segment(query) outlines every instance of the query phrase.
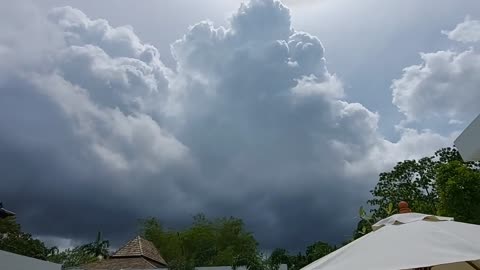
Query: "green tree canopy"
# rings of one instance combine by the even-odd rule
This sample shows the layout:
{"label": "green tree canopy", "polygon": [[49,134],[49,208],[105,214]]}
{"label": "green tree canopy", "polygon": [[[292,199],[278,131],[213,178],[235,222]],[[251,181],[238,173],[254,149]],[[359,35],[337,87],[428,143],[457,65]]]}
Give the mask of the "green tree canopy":
{"label": "green tree canopy", "polygon": [[436,182],[437,170],[438,166],[444,164],[454,161],[462,162],[461,157],[456,149],[452,148],[443,148],[430,157],[425,157],[418,160],[408,160],[400,162],[390,171],[381,173],[377,184],[371,193],[374,197],[367,202],[373,209],[373,217],[376,219],[384,218],[389,215],[385,210],[392,204],[397,205],[400,201],[404,200],[409,203],[411,208],[418,212],[429,214],[437,214],[438,196]]}
{"label": "green tree canopy", "polygon": [[469,223],[480,224],[480,171],[477,166],[468,165],[458,161],[455,161],[439,166],[437,170],[437,176],[436,180],[438,193],[438,215],[451,216],[455,218],[455,220]]}
{"label": "green tree canopy", "polygon": [[306,255],[307,261],[308,264],[317,260],[323,257],[336,250],[336,247],[324,242],[319,241],[307,247],[306,251]]}
{"label": "green tree canopy", "polygon": [[94,256],[80,246],[71,249],[67,249],[63,251],[54,253],[48,257],[48,261],[56,263],[61,264],[65,267],[74,267],[78,266],[97,261],[98,257]]}
{"label": "green tree canopy", "polygon": [[306,247],[305,253],[299,253],[295,255],[290,255],[287,250],[283,249],[277,249],[273,250],[270,256],[267,260],[265,269],[278,269],[279,264],[287,264],[289,270],[296,270],[300,269],[309,264],[323,257],[336,250],[336,247],[322,241],[318,241]]}
{"label": "green tree canopy", "polygon": [[107,258],[109,255],[108,246],[109,248],[109,241],[104,239],[103,238],[101,232],[98,232],[97,235],[96,240],[90,243],[84,245],[80,247],[84,252],[84,253],[89,254],[93,257],[102,258]]}
{"label": "green tree canopy", "polygon": [[278,248],[273,250],[268,259],[268,264],[272,266],[272,267],[276,267],[282,264],[287,264],[290,268],[292,265],[293,261],[291,257],[286,249]]}
{"label": "green tree canopy", "polygon": [[17,223],[14,216],[10,216],[2,219],[0,219],[0,250],[2,250],[22,255],[39,259],[46,260],[51,250],[47,248],[42,241],[33,238],[31,234],[26,233],[21,230],[21,226]]}
{"label": "green tree canopy", "polygon": [[209,220],[203,215],[198,215],[194,217],[192,225],[184,230],[179,230],[165,229],[156,218],[144,219],[141,224],[141,231],[144,237],[153,242],[167,261],[170,267],[176,269],[191,269],[195,266],[247,265],[257,263],[256,259],[258,255],[257,248],[257,243],[253,235],[245,230],[243,221],[234,217]]}
{"label": "green tree canopy", "polygon": [[453,216],[456,220],[480,224],[480,183],[478,162],[464,162],[455,148],[444,148],[439,150],[432,156],[422,158],[418,160],[408,160],[400,162],[390,171],[380,174],[378,183],[371,192],[373,198],[367,201],[371,208],[370,216],[361,207],[360,212],[360,220],[354,237],[357,238],[369,232],[373,223],[394,213],[397,205],[400,201],[407,201],[413,211],[428,214]]}
{"label": "green tree canopy", "polygon": [[92,242],[59,252],[58,253],[58,249],[51,251],[48,257],[49,261],[61,264],[65,267],[73,267],[82,265],[97,261],[104,258],[107,258],[109,254],[108,248],[109,246],[109,241],[104,239],[99,231],[96,238],[93,242]]}

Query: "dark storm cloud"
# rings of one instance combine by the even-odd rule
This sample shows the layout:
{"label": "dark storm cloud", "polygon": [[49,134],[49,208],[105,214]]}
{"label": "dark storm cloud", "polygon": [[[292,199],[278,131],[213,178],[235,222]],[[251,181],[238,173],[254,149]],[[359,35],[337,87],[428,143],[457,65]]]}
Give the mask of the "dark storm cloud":
{"label": "dark storm cloud", "polygon": [[[253,0],[233,14],[228,27],[215,27],[206,21],[195,25],[171,47],[178,68],[175,72],[164,66],[155,47],[142,43],[130,27],[112,27],[106,20],[92,20],[79,10],[70,7],[58,8],[32,19],[33,29],[18,26],[19,16],[6,21],[14,34],[0,35],[0,55],[9,61],[0,63],[0,70],[5,71],[0,80],[0,171],[2,176],[0,198],[15,211],[26,228],[37,235],[85,240],[101,230],[117,244],[135,234],[137,218],[156,216],[169,227],[186,225],[193,214],[201,212],[214,216],[236,216],[244,219],[264,248],[285,247],[297,250],[316,240],[340,241],[348,237],[354,227],[357,208],[365,198],[379,170],[389,166],[403,154],[402,146],[409,146],[418,139],[427,141],[421,154],[444,144],[447,139],[430,133],[406,132],[398,143],[386,142],[377,130],[379,116],[360,104],[346,102],[341,81],[326,69],[323,45],[315,36],[292,29],[289,8],[274,0]],[[33,32],[41,31],[35,46],[16,47]],[[12,8],[12,13],[19,14],[23,9]]]}
{"label": "dark storm cloud", "polygon": [[[138,206],[132,200],[132,196],[143,198],[134,188],[129,188],[128,192],[122,191],[120,184],[132,176],[123,176],[113,175],[103,168],[87,150],[83,142],[79,141],[71,126],[60,110],[46,96],[30,92],[36,86],[15,81],[3,84],[0,106],[2,131],[0,139],[2,183],[1,198],[11,208],[19,213],[19,219],[26,229],[38,235],[52,235],[83,240],[93,237],[93,232],[101,230],[115,239],[122,238],[125,233],[130,233],[128,229],[136,226],[136,219],[149,214],[147,209]],[[157,202],[162,203],[161,199]]]}

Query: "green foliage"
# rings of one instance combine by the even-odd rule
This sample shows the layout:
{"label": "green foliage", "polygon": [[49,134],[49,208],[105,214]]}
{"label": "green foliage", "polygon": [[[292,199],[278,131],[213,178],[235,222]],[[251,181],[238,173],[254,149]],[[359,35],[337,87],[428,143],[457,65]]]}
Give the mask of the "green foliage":
{"label": "green foliage", "polygon": [[48,261],[56,263],[61,264],[65,267],[73,267],[78,266],[97,261],[98,257],[95,256],[88,252],[80,246],[72,249],[68,249],[61,252],[58,252],[49,256]]}
{"label": "green foliage", "polygon": [[289,269],[293,270],[297,270],[300,269],[309,264],[309,263],[306,256],[303,254],[299,252],[297,255],[291,257],[291,266],[289,266]]}
{"label": "green foliage", "polygon": [[103,239],[101,232],[97,232],[97,237],[95,241],[84,245],[79,248],[82,249],[83,253],[91,255],[92,257],[99,258],[107,258],[109,255],[108,246],[109,248],[109,241]]}
{"label": "green foliage", "polygon": [[306,258],[308,263],[314,262],[315,261],[322,257],[323,257],[336,250],[336,246],[331,246],[325,242],[321,242],[319,241],[307,247],[306,252]]}
{"label": "green foliage", "polygon": [[287,250],[278,248],[274,250],[273,250],[269,257],[267,262],[270,267],[274,269],[279,267],[281,264],[285,264],[289,266],[289,268],[290,268],[293,262],[293,261]]}
{"label": "green foliage", "polygon": [[5,234],[7,233],[12,234],[18,234],[21,232],[21,228],[19,224],[16,221],[15,217],[13,216],[9,216],[0,220],[0,233]]}
{"label": "green foliage", "polygon": [[278,268],[281,264],[287,264],[289,270],[296,270],[300,269],[313,262],[323,257],[336,250],[336,247],[328,244],[324,242],[318,241],[307,247],[305,251],[305,254],[299,253],[295,255],[291,255],[284,249],[276,249],[271,253],[270,257],[266,260],[264,269],[270,269],[274,270]]}
{"label": "green foliage", "polygon": [[0,250],[2,250],[26,256],[44,260],[46,259],[50,251],[40,240],[35,239],[29,234],[21,231],[21,227],[16,221],[15,217],[8,217],[0,220]]}
{"label": "green foliage", "polygon": [[102,234],[98,231],[97,236],[95,241],[76,247],[72,249],[67,249],[61,252],[58,251],[58,249],[54,248],[51,249],[50,254],[47,259],[52,262],[61,264],[65,267],[73,267],[82,265],[97,261],[104,258],[108,258],[109,252],[108,254],[109,241],[103,239]]}
{"label": "green foliage", "polygon": [[6,251],[30,257],[62,264],[66,267],[78,266],[98,260],[99,258],[108,256],[108,241],[103,239],[100,232],[97,234],[97,238],[94,242],[60,252],[57,247],[47,248],[43,242],[37,239],[35,239],[29,234],[22,231],[20,226],[16,221],[15,217],[9,217],[0,219],[0,250]]}
{"label": "green foliage", "polygon": [[245,266],[249,270],[277,270],[273,267],[275,266],[270,265],[266,259],[265,259],[261,253],[257,252],[249,254],[244,254],[241,256],[237,256],[235,257],[232,265],[233,269],[237,269],[237,267],[241,266]]}
{"label": "green foliage", "polygon": [[445,164],[454,161],[462,161],[462,160],[457,150],[453,148],[443,148],[430,157],[426,157],[418,160],[407,160],[399,163],[394,167],[392,171],[381,173],[377,184],[371,192],[374,197],[367,202],[373,207],[372,213],[372,217],[375,221],[386,217],[390,214],[386,211],[390,204],[397,205],[400,201],[404,200],[409,203],[411,208],[418,212],[429,214],[437,214],[438,194],[436,188],[436,172],[439,165]]}
{"label": "green foliage", "polygon": [[[354,239],[357,239],[367,234],[372,231],[372,225],[374,225],[377,221],[377,219],[373,216],[375,215],[369,215],[364,209],[362,205],[359,210],[359,214],[360,220],[357,225],[356,231],[354,233]],[[385,213],[386,216],[390,216],[396,213],[396,211],[397,211],[392,202],[390,202],[387,207],[384,207],[384,208],[380,210]]]}
{"label": "green foliage", "polygon": [[337,248],[322,242],[316,242],[306,248],[305,254],[291,255],[284,249],[275,249],[268,258],[258,251],[256,241],[251,233],[246,232],[242,220],[234,218],[226,218],[210,220],[203,215],[194,216],[192,225],[182,231],[165,229],[157,219],[151,218],[141,221],[141,231],[144,237],[154,243],[169,264],[170,269],[192,269],[196,266],[222,266],[229,265],[235,268],[239,266],[246,266],[248,270],[277,270],[281,264],[287,264],[289,269],[297,270],[328,254]]}
{"label": "green foliage", "polygon": [[167,261],[171,269],[192,269],[196,266],[244,265],[253,267],[258,264],[258,260],[257,243],[252,234],[245,231],[244,225],[242,220],[234,218],[226,218],[211,220],[207,219],[204,215],[199,215],[194,217],[192,225],[188,228],[181,231],[166,229],[161,225],[159,221],[153,218],[142,221],[141,227],[141,231],[144,237],[153,242]]}
{"label": "green foliage", "polygon": [[378,183],[371,192],[374,197],[366,202],[372,207],[370,216],[361,208],[359,213],[360,219],[353,238],[360,237],[370,232],[374,223],[393,214],[397,204],[401,201],[407,201],[413,211],[428,214],[453,216],[456,220],[480,224],[480,192],[479,163],[464,163],[456,148],[444,148],[437,151],[433,156],[415,160],[408,160],[398,163],[391,171],[380,174]]}
{"label": "green foliage", "polygon": [[439,215],[451,216],[455,218],[455,220],[469,223],[480,224],[480,171],[473,167],[457,161],[439,166],[437,173],[437,188],[439,196],[438,211]]}

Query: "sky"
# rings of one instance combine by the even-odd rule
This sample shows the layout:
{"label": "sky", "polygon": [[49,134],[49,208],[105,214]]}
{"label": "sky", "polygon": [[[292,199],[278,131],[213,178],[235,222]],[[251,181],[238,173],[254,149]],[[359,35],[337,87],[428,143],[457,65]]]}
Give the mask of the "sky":
{"label": "sky", "polygon": [[280,247],[298,251],[317,240],[338,244],[350,237],[358,220],[358,208],[365,203],[381,172],[390,170],[398,161],[431,155],[439,148],[453,145],[454,138],[480,113],[480,52],[480,2],[464,0],[426,1],[340,0],[297,1],[257,0],[195,1],[191,0],[99,1],[72,0],[12,1],[1,0],[0,16],[0,199],[8,209],[15,211],[23,228],[50,244],[63,248],[92,240],[100,230],[116,247],[136,235],[139,219],[154,216],[169,228],[182,228],[189,224],[193,215],[203,213],[210,217],[236,216],[243,219],[265,251]]}

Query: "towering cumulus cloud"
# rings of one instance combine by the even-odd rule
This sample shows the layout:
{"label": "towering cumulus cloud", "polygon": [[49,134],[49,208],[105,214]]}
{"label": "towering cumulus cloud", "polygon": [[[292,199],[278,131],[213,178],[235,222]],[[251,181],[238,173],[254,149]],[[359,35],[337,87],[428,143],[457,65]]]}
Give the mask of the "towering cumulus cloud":
{"label": "towering cumulus cloud", "polygon": [[[0,141],[1,199],[13,204],[22,222],[37,235],[82,240],[101,228],[113,240],[122,240],[134,230],[137,218],[154,215],[170,226],[180,225],[198,212],[216,216],[234,215],[243,218],[265,248],[278,247],[299,248],[315,239],[339,241],[352,232],[357,207],[365,198],[379,171],[387,168],[399,159],[417,157],[449,143],[450,139],[431,132],[404,129],[398,142],[386,141],[378,130],[379,115],[359,104],[346,101],[342,82],[327,70],[323,47],[318,37],[292,29],[289,9],[277,0],[252,0],[239,8],[225,27],[216,27],[210,22],[201,22],[190,27],[185,35],[172,45],[172,53],[177,63],[175,71],[161,63],[156,47],[142,42],[129,26],[113,27],[105,20],[91,19],[79,10],[69,7],[55,8],[46,15],[24,6],[12,6],[8,13],[26,15],[1,19],[11,31],[0,33],[0,56],[8,61],[0,63]],[[410,104],[398,100],[398,106],[409,115],[418,113]],[[402,98],[415,89],[402,90],[407,83],[397,81],[394,91],[403,93]],[[460,58],[461,54],[446,56],[446,64]],[[32,21],[26,28],[19,19],[29,17]],[[410,68],[421,74],[422,67]]]}

